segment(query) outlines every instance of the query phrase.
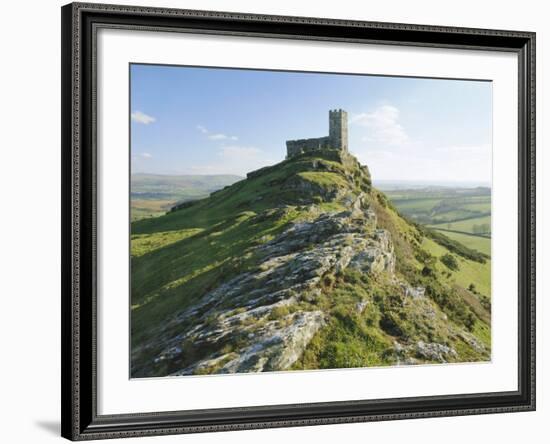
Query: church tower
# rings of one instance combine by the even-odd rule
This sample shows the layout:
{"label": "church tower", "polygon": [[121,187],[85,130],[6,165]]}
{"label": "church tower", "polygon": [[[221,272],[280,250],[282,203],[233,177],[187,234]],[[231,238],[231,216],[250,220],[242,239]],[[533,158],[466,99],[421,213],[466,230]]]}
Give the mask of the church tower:
{"label": "church tower", "polygon": [[347,112],[341,109],[336,110],[329,110],[329,135],[324,137],[293,140],[286,140],[287,154],[287,159],[289,159],[306,153],[318,151],[331,150],[348,151],[348,139]]}
{"label": "church tower", "polygon": [[331,148],[340,150],[344,151],[348,151],[348,129],[347,122],[348,124],[347,112],[341,109],[337,110],[329,110],[329,137]]}

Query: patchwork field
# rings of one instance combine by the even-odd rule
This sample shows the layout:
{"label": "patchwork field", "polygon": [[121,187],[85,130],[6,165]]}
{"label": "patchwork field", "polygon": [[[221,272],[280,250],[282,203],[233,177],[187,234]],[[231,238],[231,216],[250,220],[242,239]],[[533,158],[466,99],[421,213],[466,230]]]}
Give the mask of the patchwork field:
{"label": "patchwork field", "polygon": [[467,247],[478,251],[485,254],[490,255],[491,253],[491,240],[490,238],[467,234],[468,233],[448,232],[450,231],[437,230],[441,231],[448,237],[459,242]]}
{"label": "patchwork field", "polygon": [[485,235],[490,237],[491,231],[491,216],[482,216],[482,217],[463,220],[453,222],[449,222],[431,225],[430,226],[437,229],[444,229],[448,230],[464,232],[468,233],[475,234]]}
{"label": "patchwork field", "polygon": [[491,189],[486,187],[466,188],[438,187],[427,187],[425,188],[384,190],[399,212],[415,222],[419,223],[437,231],[467,247],[488,255],[491,253]]}

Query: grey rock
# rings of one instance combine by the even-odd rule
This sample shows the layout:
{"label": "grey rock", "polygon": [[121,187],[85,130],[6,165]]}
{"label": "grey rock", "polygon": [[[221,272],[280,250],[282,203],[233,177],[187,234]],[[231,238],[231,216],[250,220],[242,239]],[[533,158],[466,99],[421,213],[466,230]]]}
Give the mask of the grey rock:
{"label": "grey rock", "polygon": [[460,332],[459,335],[460,338],[469,345],[475,350],[482,353],[487,351],[485,346],[478,341],[474,336],[466,332]]}
{"label": "grey rock", "polygon": [[355,305],[356,312],[359,314],[362,314],[369,303],[368,301],[360,301],[362,302],[357,302]]}
{"label": "grey rock", "polygon": [[[237,353],[227,354],[220,357],[204,359],[182,370],[172,373],[173,376],[199,373],[206,368],[216,373],[255,372],[286,369],[299,359],[305,348],[314,335],[324,324],[324,317],[321,311],[314,312],[297,312],[289,315],[285,320],[286,327],[280,328],[277,322],[272,321],[267,324],[259,331],[251,337],[249,332],[249,338],[255,340]],[[224,365],[218,368],[214,368],[224,356],[225,358]]]}
{"label": "grey rock", "polygon": [[456,357],[458,356],[455,350],[451,347],[447,346],[443,344],[433,343],[426,343],[422,341],[418,341],[416,344],[416,355],[420,358],[428,359],[428,360],[441,362],[443,363],[448,362],[448,357]]}
{"label": "grey rock", "polygon": [[404,291],[405,295],[414,299],[416,299],[425,297],[425,288],[423,287],[414,287],[406,286]]}

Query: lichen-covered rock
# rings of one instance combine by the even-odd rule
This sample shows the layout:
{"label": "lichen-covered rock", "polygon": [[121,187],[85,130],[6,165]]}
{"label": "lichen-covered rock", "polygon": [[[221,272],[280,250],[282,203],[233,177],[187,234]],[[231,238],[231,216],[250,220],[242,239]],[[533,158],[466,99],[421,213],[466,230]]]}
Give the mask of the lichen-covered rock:
{"label": "lichen-covered rock", "polygon": [[444,363],[448,361],[449,358],[456,358],[457,354],[455,350],[451,347],[447,346],[443,344],[433,343],[426,343],[422,341],[418,341],[416,344],[416,353],[418,357],[433,361],[436,361]]}
{"label": "lichen-covered rock", "polygon": [[357,302],[355,305],[356,312],[359,314],[362,314],[369,303],[369,301],[360,301],[362,302]]}
{"label": "lichen-covered rock", "polygon": [[405,286],[404,291],[405,295],[414,299],[422,298],[425,297],[425,288],[423,287],[413,287],[406,285]]}
{"label": "lichen-covered rock", "polygon": [[386,272],[392,274],[395,269],[395,257],[393,247],[389,233],[385,230],[377,229],[369,239],[365,239],[364,245],[353,258],[349,266],[360,271],[377,273]]}
{"label": "lichen-covered rock", "polygon": [[460,339],[461,339],[465,342],[471,347],[478,352],[484,353],[488,352],[487,351],[486,347],[477,340],[472,334],[465,332],[460,332],[458,335]]}
{"label": "lichen-covered rock", "polygon": [[174,372],[173,376],[202,373],[233,373],[256,372],[285,369],[289,367],[298,359],[313,336],[324,323],[323,313],[319,311],[313,312],[298,312],[287,315],[282,322],[285,326],[281,328],[279,321],[271,321],[262,326],[256,333],[249,333],[249,338],[254,340],[246,347],[240,349],[238,353],[234,352],[224,354],[202,360],[182,370]]}

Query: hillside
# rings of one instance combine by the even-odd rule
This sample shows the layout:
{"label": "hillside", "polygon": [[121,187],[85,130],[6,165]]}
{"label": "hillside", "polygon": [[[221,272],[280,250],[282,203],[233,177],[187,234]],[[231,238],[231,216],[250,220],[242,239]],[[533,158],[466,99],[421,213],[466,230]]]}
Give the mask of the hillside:
{"label": "hillside", "polygon": [[131,199],[132,221],[148,217],[153,217],[161,215],[170,210],[176,203],[205,198],[212,192],[234,183],[243,178],[235,175],[166,175],[137,173],[131,175]]}
{"label": "hillside", "polygon": [[446,237],[443,233],[424,228],[401,217],[383,193],[373,187],[368,169],[346,152],[329,150],[293,158],[249,174],[248,178],[159,217],[137,221],[132,224],[131,372],[133,377],[356,367],[490,360],[490,258]]}

